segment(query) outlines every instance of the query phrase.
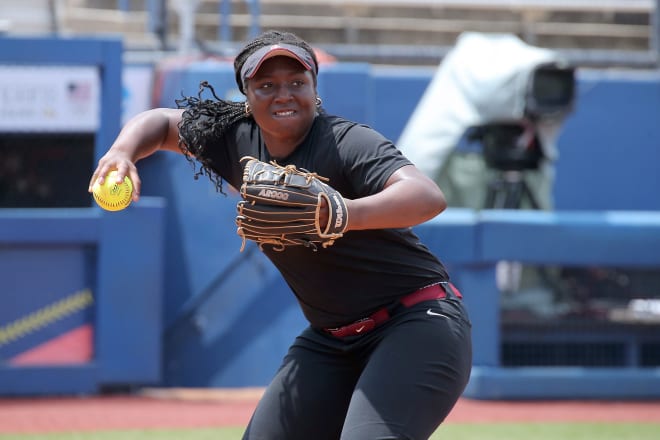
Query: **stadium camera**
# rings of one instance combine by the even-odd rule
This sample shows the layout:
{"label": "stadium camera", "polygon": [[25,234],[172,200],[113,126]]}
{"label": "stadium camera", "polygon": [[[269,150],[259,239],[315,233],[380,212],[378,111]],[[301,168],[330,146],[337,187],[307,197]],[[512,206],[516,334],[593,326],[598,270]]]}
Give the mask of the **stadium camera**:
{"label": "stadium camera", "polygon": [[505,122],[493,122],[471,127],[466,133],[466,138],[471,142],[477,142],[481,145],[483,157],[487,166],[496,170],[505,171],[520,171],[538,169],[542,158],[544,157],[539,138],[534,128],[529,122],[521,121],[509,121]]}
{"label": "stadium camera", "polygon": [[575,91],[575,68],[559,63],[546,63],[536,66],[532,71],[529,80],[525,98],[525,115],[532,120],[555,118],[561,118],[570,112],[573,108]]}
{"label": "stadium camera", "polygon": [[[462,167],[475,162],[475,155],[480,155],[484,166],[497,172],[486,175],[495,179],[524,181],[526,170],[533,170],[535,187],[544,192],[553,178],[551,167],[558,154],[556,140],[565,116],[573,110],[575,95],[575,70],[564,56],[550,49],[531,46],[512,34],[466,32],[460,35],[451,51],[444,57],[414,112],[405,127],[397,143],[402,152],[424,173],[453,186],[457,204],[477,199],[470,192],[483,182],[484,174],[475,166],[466,171]],[[513,185],[501,184],[506,191]]]}
{"label": "stadium camera", "polygon": [[485,164],[490,168],[501,173],[488,186],[485,204],[487,208],[520,208],[523,197],[529,200],[531,206],[537,210],[540,205],[527,185],[523,174],[527,171],[539,169],[543,160],[546,156],[540,129],[545,124],[557,124],[572,110],[574,102],[575,84],[574,69],[559,63],[544,63],[533,66],[529,71],[526,88],[518,91],[518,97],[523,99],[524,111],[519,118],[495,118],[469,128],[466,134],[467,140],[480,143]]}
{"label": "stadium camera", "polygon": [[536,65],[531,69],[524,95],[524,116],[519,119],[492,120],[469,128],[466,135],[469,140],[479,142],[482,146],[485,163],[491,168],[503,171],[520,171],[537,169],[544,156],[542,142],[538,134],[538,124],[547,121],[556,121],[561,119],[573,109],[575,88],[574,68],[555,62]]}

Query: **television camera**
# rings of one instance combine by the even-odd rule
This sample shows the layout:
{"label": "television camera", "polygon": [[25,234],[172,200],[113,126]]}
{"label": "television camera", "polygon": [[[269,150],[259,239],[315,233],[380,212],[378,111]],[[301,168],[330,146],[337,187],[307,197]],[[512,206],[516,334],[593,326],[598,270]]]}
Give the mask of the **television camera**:
{"label": "television camera", "polygon": [[575,68],[554,62],[540,64],[531,69],[527,86],[524,92],[524,110],[522,119],[492,120],[485,123],[469,127],[465,135],[469,142],[478,142],[481,146],[486,165],[498,172],[498,177],[488,185],[484,208],[519,208],[523,198],[527,198],[532,208],[539,209],[539,205],[529,188],[524,178],[524,171],[538,169],[545,155],[542,137],[539,133],[539,126],[560,121],[573,109],[575,92]]}

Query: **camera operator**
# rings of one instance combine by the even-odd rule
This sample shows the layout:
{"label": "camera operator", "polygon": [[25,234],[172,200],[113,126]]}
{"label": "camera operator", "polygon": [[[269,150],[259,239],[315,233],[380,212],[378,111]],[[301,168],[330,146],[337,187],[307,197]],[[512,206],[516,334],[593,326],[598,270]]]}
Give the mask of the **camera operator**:
{"label": "camera operator", "polygon": [[[398,147],[425,173],[442,187],[449,207],[553,210],[554,161],[558,158],[555,143],[565,116],[572,110],[574,90],[574,73],[555,51],[531,46],[510,34],[463,33],[441,63],[397,142]],[[497,284],[502,292],[515,292],[526,289],[556,290],[556,278],[545,268],[524,268],[518,262],[500,262],[497,267]]]}
{"label": "camera operator", "polygon": [[[557,157],[555,143],[565,115],[571,110],[573,94],[573,71],[562,67],[562,60],[555,51],[529,46],[512,34],[493,34],[463,33],[441,63],[397,142],[399,147],[422,171],[435,180],[444,190],[450,207],[487,208],[488,191],[494,181],[502,177],[503,171],[518,171],[531,193],[531,197],[519,200],[516,208],[552,209],[552,189],[554,178],[554,162]],[[503,155],[516,153],[515,148],[527,149],[533,154],[538,153],[537,162],[520,169],[520,163],[499,163],[495,168],[484,150],[484,138],[498,141]],[[512,128],[520,127],[517,139],[513,137]]]}

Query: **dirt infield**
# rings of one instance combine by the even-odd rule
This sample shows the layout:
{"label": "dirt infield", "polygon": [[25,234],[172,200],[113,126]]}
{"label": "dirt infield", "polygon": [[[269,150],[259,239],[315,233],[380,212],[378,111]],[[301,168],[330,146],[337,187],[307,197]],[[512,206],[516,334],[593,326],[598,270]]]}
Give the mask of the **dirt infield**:
{"label": "dirt infield", "polygon": [[[169,389],[165,390],[146,390],[138,395],[128,396],[40,398],[10,398],[0,399],[0,433],[28,433],[136,429],[163,429],[230,426],[241,426],[246,424],[262,391],[261,389],[213,390]],[[529,402],[496,402],[461,399],[449,417],[446,423],[511,422],[542,422],[563,421],[586,422],[660,422],[660,401],[648,402],[581,402],[577,401]]]}

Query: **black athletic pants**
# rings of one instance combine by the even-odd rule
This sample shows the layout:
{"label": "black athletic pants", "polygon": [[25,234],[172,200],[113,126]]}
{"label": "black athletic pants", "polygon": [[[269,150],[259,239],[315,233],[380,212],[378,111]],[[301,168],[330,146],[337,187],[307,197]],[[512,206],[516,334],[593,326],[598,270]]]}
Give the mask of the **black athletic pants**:
{"label": "black athletic pants", "polygon": [[308,328],[297,337],[284,359],[282,365],[261,400],[244,435],[244,440],[343,440],[428,439],[450,412],[466,386],[470,373],[472,357],[470,323],[461,300],[453,298],[426,301],[409,308],[401,306],[387,322],[366,334],[338,339],[318,329]]}

